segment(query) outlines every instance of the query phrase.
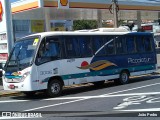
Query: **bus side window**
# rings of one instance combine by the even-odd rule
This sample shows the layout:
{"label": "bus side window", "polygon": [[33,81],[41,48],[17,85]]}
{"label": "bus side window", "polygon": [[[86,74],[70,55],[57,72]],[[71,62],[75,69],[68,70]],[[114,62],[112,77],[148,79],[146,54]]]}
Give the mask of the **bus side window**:
{"label": "bus side window", "polygon": [[55,39],[55,41],[51,39],[46,39],[48,40],[43,40],[41,44],[38,52],[37,63],[40,64],[52,61],[53,60],[55,60],[59,58],[60,57],[60,53],[59,42],[54,42],[58,39]]}
{"label": "bus side window", "polygon": [[126,38],[128,39],[126,39],[127,51],[129,53],[135,53],[135,49],[136,51],[135,47],[136,49],[135,44],[134,36],[127,36]]}
{"label": "bus side window", "polygon": [[[106,36],[105,41],[106,46],[105,47],[107,56],[108,55],[114,55],[115,53],[115,42],[114,38],[115,40],[114,36]],[[106,45],[106,43],[107,43],[107,44]]]}
{"label": "bus side window", "polygon": [[45,52],[47,53],[45,54],[44,55],[51,58],[54,57],[58,57],[59,53],[59,44],[55,42],[50,42],[46,43],[49,45],[46,46],[47,48]]}
{"label": "bus side window", "polygon": [[144,45],[144,40],[142,36],[136,36],[136,46],[137,52],[141,53],[144,52],[144,48],[145,50]]}
{"label": "bus side window", "polygon": [[79,41],[75,38],[77,37],[71,36],[66,36],[65,39],[66,51],[67,57],[72,58],[76,57],[80,57]]}
{"label": "bus side window", "polygon": [[144,37],[144,41],[145,49],[146,52],[151,52],[152,50],[152,45],[151,38],[149,37]]}
{"label": "bus side window", "polygon": [[116,48],[116,54],[122,54],[126,53],[126,40],[124,36],[117,36],[115,40]]}
{"label": "bus side window", "polygon": [[[99,51],[97,54],[97,56],[102,56],[105,55],[105,49],[103,48],[102,49],[101,48],[105,44],[103,39],[103,37],[100,36],[93,36],[92,39],[93,42],[92,43],[93,43],[94,55],[97,51]],[[101,49],[101,50],[100,49]],[[100,50],[100,51],[99,51]]]}
{"label": "bus side window", "polygon": [[79,41],[80,49],[82,57],[91,57],[93,55],[92,50],[93,52],[92,47],[91,41],[89,36],[80,36],[77,38]]}

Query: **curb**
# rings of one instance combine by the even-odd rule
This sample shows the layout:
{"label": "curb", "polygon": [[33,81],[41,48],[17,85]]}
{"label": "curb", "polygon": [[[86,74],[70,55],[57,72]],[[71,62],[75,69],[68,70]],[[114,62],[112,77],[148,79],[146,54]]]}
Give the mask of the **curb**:
{"label": "curb", "polygon": [[5,97],[12,96],[16,96],[22,94],[21,92],[15,92],[3,93],[0,92],[0,97]]}

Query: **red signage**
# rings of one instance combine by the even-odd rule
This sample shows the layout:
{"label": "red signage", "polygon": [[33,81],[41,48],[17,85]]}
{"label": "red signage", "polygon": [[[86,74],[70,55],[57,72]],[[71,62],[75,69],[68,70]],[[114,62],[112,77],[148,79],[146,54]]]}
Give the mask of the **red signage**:
{"label": "red signage", "polygon": [[0,53],[0,60],[7,60],[8,58],[8,54],[6,53]]}
{"label": "red signage", "polygon": [[142,30],[148,31],[149,30],[153,30],[153,26],[152,25],[148,25],[146,26],[142,26]]}
{"label": "red signage", "polygon": [[0,23],[2,21],[3,11],[3,9],[1,1],[0,2]]}

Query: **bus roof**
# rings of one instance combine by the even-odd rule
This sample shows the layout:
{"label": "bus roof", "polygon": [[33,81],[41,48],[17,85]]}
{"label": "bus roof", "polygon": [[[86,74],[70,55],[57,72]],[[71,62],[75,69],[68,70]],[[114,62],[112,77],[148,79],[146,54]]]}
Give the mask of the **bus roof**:
{"label": "bus roof", "polygon": [[32,36],[37,36],[35,35],[39,36],[37,35],[41,36],[45,36],[58,35],[107,35],[105,34],[110,35],[120,35],[129,33],[131,32],[83,32],[85,31],[80,32],[68,31],[70,32],[66,31],[61,31],[63,32],[57,31],[59,32],[55,31],[57,32],[53,31],[55,32],[44,32],[30,35],[27,37]]}
{"label": "bus roof", "polygon": [[38,33],[26,36],[24,37],[38,36],[45,37],[45,36],[60,35],[119,35],[130,34],[134,34],[137,35],[135,34],[140,35],[150,35],[154,33],[151,33],[147,32],[149,33],[145,32],[72,32],[64,31],[62,32],[46,32]]}
{"label": "bus roof", "polygon": [[137,35],[150,35],[154,33],[144,32],[133,32],[129,31],[129,29],[121,27],[119,28],[102,28],[87,30],[70,31],[59,31],[43,32],[34,34],[23,37],[23,38],[35,36],[41,36],[42,38],[46,36],[65,35],[119,35],[130,34],[134,35],[132,34]]}

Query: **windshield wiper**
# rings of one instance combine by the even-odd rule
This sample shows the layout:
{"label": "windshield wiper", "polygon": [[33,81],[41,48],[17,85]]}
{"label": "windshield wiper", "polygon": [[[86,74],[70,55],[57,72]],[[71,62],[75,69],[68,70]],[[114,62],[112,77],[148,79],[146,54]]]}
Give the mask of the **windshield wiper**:
{"label": "windshield wiper", "polygon": [[[20,49],[17,55],[15,60],[11,60],[11,59],[7,61],[7,63],[5,67],[6,71],[8,67],[15,67],[15,65],[18,69],[19,71],[19,60],[20,62],[18,55],[19,57],[20,51]],[[14,47],[12,54],[11,52],[12,56],[15,49]],[[12,62],[13,62],[13,63],[12,64]]]}

